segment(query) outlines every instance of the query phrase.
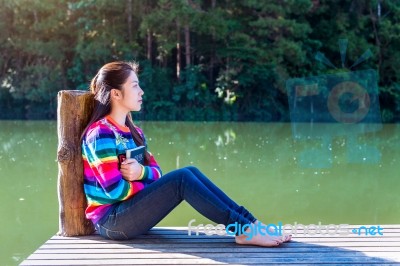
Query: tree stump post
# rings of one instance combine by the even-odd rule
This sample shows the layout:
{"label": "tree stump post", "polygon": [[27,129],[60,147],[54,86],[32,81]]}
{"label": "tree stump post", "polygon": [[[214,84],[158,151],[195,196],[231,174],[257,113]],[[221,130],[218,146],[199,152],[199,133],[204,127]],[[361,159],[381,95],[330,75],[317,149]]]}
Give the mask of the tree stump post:
{"label": "tree stump post", "polygon": [[80,137],[90,118],[94,104],[94,99],[92,94],[86,91],[70,90],[58,91],[57,127],[58,135],[58,147],[57,151],[58,169],[58,189],[59,211],[59,230],[58,235],[65,236],[72,236],[93,234],[94,230],[93,224],[85,216],[85,211],[87,204],[84,192],[83,185],[84,180],[83,175],[83,165],[82,161]]}

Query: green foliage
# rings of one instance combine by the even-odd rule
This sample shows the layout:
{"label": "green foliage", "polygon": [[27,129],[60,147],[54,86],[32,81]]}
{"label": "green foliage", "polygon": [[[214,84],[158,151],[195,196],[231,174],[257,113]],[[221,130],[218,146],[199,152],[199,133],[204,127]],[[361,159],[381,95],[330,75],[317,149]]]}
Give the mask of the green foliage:
{"label": "green foliage", "polygon": [[182,72],[180,82],[173,87],[172,99],[177,109],[175,120],[184,120],[188,118],[190,120],[216,120],[218,108],[216,108],[217,100],[210,90],[205,77],[202,73],[201,65],[197,66],[189,66]]}
{"label": "green foliage", "polygon": [[175,114],[175,109],[172,101],[170,98],[172,87],[170,76],[168,69],[155,66],[151,65],[149,61],[145,61],[140,64],[142,70],[140,73],[140,87],[145,91],[143,98],[144,102],[141,113],[139,118],[149,120],[174,120]]}
{"label": "green foliage", "polygon": [[[0,118],[37,119],[51,119],[56,117],[56,94],[58,90],[73,89],[87,90],[90,81],[100,66],[107,62],[115,60],[137,60],[141,65],[140,80],[145,92],[143,110],[135,115],[138,119],[151,120],[194,120],[289,121],[285,80],[295,77],[304,77],[346,70],[368,49],[372,50],[373,57],[351,70],[376,69],[379,75],[380,100],[383,120],[387,122],[400,121],[400,82],[400,7],[396,0],[348,0],[330,1],[294,0],[276,1],[240,0],[225,1],[179,0],[151,0],[147,1],[129,0],[0,0],[0,50]],[[338,39],[348,39],[347,61],[341,66]],[[324,53],[338,69],[331,69],[314,60],[317,51]]]}

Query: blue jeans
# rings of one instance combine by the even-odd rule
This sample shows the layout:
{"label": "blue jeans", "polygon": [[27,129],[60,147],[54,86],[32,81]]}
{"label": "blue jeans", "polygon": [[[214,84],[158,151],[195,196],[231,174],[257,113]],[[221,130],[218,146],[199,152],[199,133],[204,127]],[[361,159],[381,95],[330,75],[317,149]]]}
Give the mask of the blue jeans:
{"label": "blue jeans", "polygon": [[241,225],[250,224],[256,221],[252,214],[242,206],[238,205],[223,192],[195,167],[190,166],[184,168],[178,169],[168,173],[146,187],[131,198],[116,204],[110,213],[101,219],[95,226],[101,235],[109,239],[120,240],[130,239],[145,233],[159,222],[169,213],[184,200],[200,213],[215,223],[227,225],[236,222]]}

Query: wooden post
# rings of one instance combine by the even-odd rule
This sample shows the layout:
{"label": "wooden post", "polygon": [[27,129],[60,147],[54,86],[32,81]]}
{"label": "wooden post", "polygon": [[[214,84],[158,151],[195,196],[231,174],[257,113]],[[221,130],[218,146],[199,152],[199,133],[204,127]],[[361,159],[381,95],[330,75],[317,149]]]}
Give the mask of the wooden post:
{"label": "wooden post", "polygon": [[70,90],[68,91],[58,91],[58,98],[57,122],[58,138],[58,148],[57,152],[58,168],[58,188],[59,210],[59,230],[58,235],[65,236],[87,235],[94,232],[94,228],[91,222],[85,218],[85,209],[87,204],[83,188],[83,165],[82,161],[80,137],[90,118],[94,104],[93,94],[85,91]]}

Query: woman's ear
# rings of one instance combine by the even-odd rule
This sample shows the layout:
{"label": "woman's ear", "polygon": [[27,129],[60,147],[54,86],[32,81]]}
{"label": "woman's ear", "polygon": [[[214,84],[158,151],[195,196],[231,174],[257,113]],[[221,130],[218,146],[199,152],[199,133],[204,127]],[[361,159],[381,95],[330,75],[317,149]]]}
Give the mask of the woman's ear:
{"label": "woman's ear", "polygon": [[113,99],[120,100],[122,98],[122,94],[121,91],[120,91],[116,89],[111,89],[111,96]]}

